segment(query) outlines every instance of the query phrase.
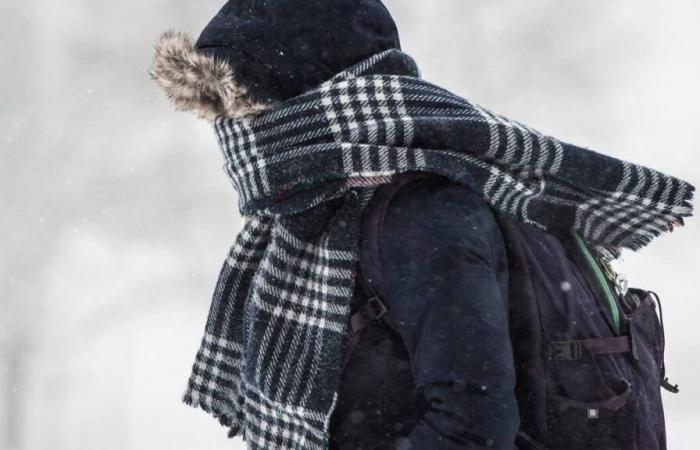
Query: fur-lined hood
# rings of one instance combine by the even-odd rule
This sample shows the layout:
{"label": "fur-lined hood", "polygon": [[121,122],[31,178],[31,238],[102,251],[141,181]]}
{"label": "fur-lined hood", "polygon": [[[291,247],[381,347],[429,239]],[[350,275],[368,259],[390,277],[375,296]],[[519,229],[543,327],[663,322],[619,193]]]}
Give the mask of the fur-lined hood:
{"label": "fur-lined hood", "polygon": [[212,120],[219,116],[239,118],[255,114],[275,104],[298,95],[318,85],[344,69],[374,54],[393,48],[400,49],[398,34],[393,19],[380,0],[230,0],[217,14],[204,29],[196,43],[186,34],[170,31],[163,33],[155,44],[155,55],[150,74],[171,100],[178,110],[193,112],[203,119]]}
{"label": "fur-lined hood", "polygon": [[154,61],[149,74],[163,90],[178,110],[193,112],[203,119],[214,120],[217,116],[242,117],[264,110],[268,106],[252,100],[243,84],[235,79],[232,67],[224,60],[217,60],[214,56],[198,52],[189,36],[183,33],[169,31],[162,34],[156,43]]}

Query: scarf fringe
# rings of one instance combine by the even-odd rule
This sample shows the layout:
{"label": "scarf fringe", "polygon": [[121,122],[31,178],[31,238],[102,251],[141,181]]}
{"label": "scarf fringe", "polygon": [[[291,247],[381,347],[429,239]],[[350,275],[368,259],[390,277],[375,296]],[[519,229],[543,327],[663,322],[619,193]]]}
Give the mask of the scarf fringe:
{"label": "scarf fringe", "polygon": [[192,408],[202,410],[213,418],[217,420],[221,426],[228,428],[228,437],[233,438],[243,434],[242,424],[230,415],[222,413],[219,411],[200,401],[194,401],[190,394],[184,394],[182,398],[182,403]]}

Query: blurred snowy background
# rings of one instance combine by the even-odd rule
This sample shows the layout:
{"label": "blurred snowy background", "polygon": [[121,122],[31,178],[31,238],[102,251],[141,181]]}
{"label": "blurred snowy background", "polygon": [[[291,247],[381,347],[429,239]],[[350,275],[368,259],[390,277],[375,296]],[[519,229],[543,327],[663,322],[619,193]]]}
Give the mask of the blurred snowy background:
{"label": "blurred snowy background", "polygon": [[[0,200],[0,450],[159,449],[234,449],[243,447],[207,416],[178,403],[201,335],[218,269],[240,225],[234,193],[221,169],[222,161],[210,126],[182,113],[174,113],[147,74],[154,40],[161,31],[171,27],[197,35],[224,0],[174,1],[37,0],[30,2],[0,1]],[[521,0],[434,0],[428,1],[386,0],[401,29],[404,49],[416,57],[426,78],[550,134],[682,177],[700,186],[700,112],[700,2],[693,0]],[[653,243],[642,255],[626,254],[622,266],[633,284],[658,290],[664,302],[668,342],[667,357],[670,378],[681,385],[681,395],[665,395],[670,449],[695,449],[700,438],[700,301],[700,220],[691,219],[686,227]]]}

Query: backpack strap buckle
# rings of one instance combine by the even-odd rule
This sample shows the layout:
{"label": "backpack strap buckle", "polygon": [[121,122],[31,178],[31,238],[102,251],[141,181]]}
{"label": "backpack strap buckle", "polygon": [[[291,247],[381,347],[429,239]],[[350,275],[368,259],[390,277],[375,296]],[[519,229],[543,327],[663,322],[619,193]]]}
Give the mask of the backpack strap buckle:
{"label": "backpack strap buckle", "polygon": [[631,352],[636,359],[636,344],[631,336],[615,336],[613,337],[603,337],[578,340],[551,342],[549,345],[549,358],[556,360],[577,360],[582,358],[584,349],[591,355],[605,355],[626,353]]}
{"label": "backpack strap buckle", "polygon": [[388,311],[388,307],[384,303],[379,296],[372,296],[367,300],[367,305],[370,305],[373,311],[373,320],[377,320],[383,317]]}
{"label": "backpack strap buckle", "polygon": [[579,340],[574,340],[572,341],[567,341],[551,342],[549,348],[549,358],[556,360],[576,360],[581,359],[583,352],[583,343]]}
{"label": "backpack strap buckle", "polygon": [[351,329],[352,333],[358,333],[371,323],[382,318],[388,312],[388,308],[377,295],[368,298],[361,308],[351,316]]}
{"label": "backpack strap buckle", "polygon": [[343,364],[343,368],[347,366],[354,350],[360,340],[363,330],[372,323],[383,318],[388,313],[388,308],[377,295],[368,298],[366,302],[350,317],[350,332],[346,346]]}

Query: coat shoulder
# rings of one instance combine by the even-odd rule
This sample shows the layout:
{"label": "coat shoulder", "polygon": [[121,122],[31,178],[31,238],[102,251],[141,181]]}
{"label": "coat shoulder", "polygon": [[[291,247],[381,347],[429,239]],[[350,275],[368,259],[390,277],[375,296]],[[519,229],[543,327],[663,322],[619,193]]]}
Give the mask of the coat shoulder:
{"label": "coat shoulder", "polygon": [[456,239],[465,235],[491,235],[495,239],[502,239],[496,215],[486,200],[477,192],[467,185],[461,184],[440,176],[434,176],[413,180],[407,183],[395,194],[387,208],[387,222],[422,224],[419,228],[430,231],[440,231]]}

